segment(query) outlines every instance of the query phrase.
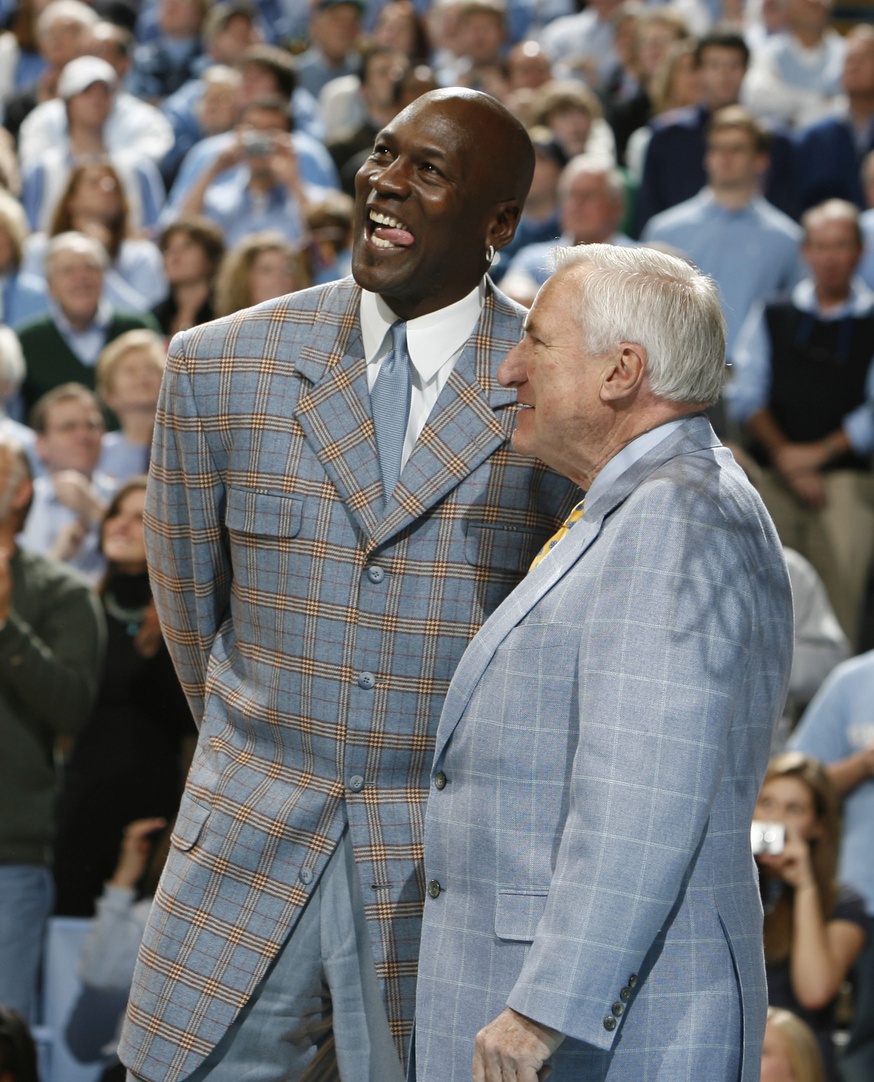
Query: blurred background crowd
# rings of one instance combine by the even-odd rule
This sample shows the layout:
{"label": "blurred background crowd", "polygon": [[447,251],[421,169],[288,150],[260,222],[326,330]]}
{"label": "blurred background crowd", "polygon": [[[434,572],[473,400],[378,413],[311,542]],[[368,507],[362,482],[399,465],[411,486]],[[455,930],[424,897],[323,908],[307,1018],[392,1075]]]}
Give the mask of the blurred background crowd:
{"label": "blurred background crowd", "polygon": [[685,256],[717,280],[724,302],[732,373],[725,401],[711,418],[762,493],[786,547],[798,617],[792,688],[756,816],[783,827],[777,843],[759,853],[771,1012],[762,1081],[874,1080],[874,860],[874,607],[871,586],[874,516],[874,6],[859,0],[470,0],[0,0],[0,804],[0,1082],[37,1079],[28,1026],[39,1022],[44,933],[52,915],[93,921],[78,970],[83,989],[66,1037],[80,1058],[113,1077],[113,1036],[196,734],[152,607],[141,530],[150,441],[169,338],[200,323],[349,273],[355,177],[381,128],[419,94],[439,86],[467,86],[497,96],[526,124],[536,149],[536,170],[516,238],[492,263],[491,279],[526,306],[549,274],[554,246],[598,242],[657,245]]}

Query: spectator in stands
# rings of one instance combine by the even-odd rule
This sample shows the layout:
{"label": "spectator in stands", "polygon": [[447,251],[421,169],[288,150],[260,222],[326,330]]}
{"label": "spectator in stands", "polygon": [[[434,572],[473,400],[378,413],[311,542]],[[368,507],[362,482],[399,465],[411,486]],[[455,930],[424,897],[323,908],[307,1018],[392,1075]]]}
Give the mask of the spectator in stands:
{"label": "spectator in stands", "polygon": [[507,39],[506,4],[501,0],[465,0],[458,6],[454,53],[452,61],[436,69],[438,81],[447,86],[465,86],[481,90],[490,90],[494,70],[501,65]]}
{"label": "spectator in stands", "polygon": [[776,852],[761,849],[756,854],[765,913],[764,938],[769,1004],[791,1010],[811,1027],[819,1044],[828,1080],[835,1082],[835,1051],[832,1041],[835,1002],[842,982],[864,947],[867,937],[867,921],[861,896],[849,886],[839,883],[836,874],[840,833],[839,805],[836,790],[818,761],[793,750],[773,758],[769,765],[755,810],[755,819],[784,826],[786,839]]}
{"label": "spectator in stands", "polygon": [[353,199],[344,193],[332,192],[322,200],[310,204],[307,213],[307,224],[310,241],[309,254],[312,267],[312,284],[316,285],[340,279],[351,274],[352,235],[353,227]]}
{"label": "spectator in stands", "polygon": [[98,21],[98,15],[89,5],[78,0],[52,0],[39,14],[36,21],[36,41],[43,68],[35,81],[6,100],[3,122],[8,131],[16,137],[25,118],[38,104],[56,97],[58,80],[62,70],[68,62],[82,53],[87,29]]}
{"label": "spectator in stands", "polygon": [[372,36],[373,44],[403,52],[410,64],[427,63],[431,54],[430,44],[426,27],[411,0],[389,0],[378,13]]}
{"label": "spectator in stands", "polygon": [[35,83],[46,69],[46,61],[38,54],[35,27],[37,3],[33,0],[23,0],[19,3],[7,3],[3,21],[4,31],[0,35],[0,118],[6,103],[15,93]]}
{"label": "spectator in stands", "polygon": [[731,416],[747,427],[755,457],[764,466],[760,490],[783,542],[806,555],[822,577],[840,622],[852,643],[857,640],[862,599],[874,548],[874,510],[869,457],[874,447],[874,420],[870,406],[874,395],[874,296],[854,273],[863,251],[856,207],[835,199],[805,213],[802,253],[811,275],[796,286],[790,296],[754,306],[740,335],[733,355],[734,373],[725,393]]}
{"label": "spectator in stands", "polygon": [[105,250],[94,238],[76,232],[56,236],[49,242],[46,259],[46,277],[51,306],[49,314],[26,321],[17,329],[27,365],[27,374],[23,390],[25,404],[29,407],[45,392],[61,383],[75,381],[94,387],[94,367],[100,352],[107,343],[125,331],[144,326],[158,329],[150,314],[124,313],[101,301],[103,276],[108,260]]}
{"label": "spectator in stands", "polygon": [[742,90],[742,102],[761,118],[794,127],[812,123],[828,113],[837,104],[844,53],[844,39],[829,26],[833,0],[785,0],[783,13],[785,28],[764,41],[755,53]]}
{"label": "spectator in stands", "polygon": [[[360,76],[348,76],[328,84],[322,96],[323,103],[329,103],[334,114],[325,118],[329,131],[341,129],[340,121],[344,120],[342,134],[327,143],[328,148],[341,179],[342,189],[354,198],[354,177],[363,160],[372,150],[375,137],[399,112],[396,92],[398,84],[407,69],[407,60],[403,53],[375,45],[363,52]],[[328,97],[329,91],[339,83],[347,83],[345,90]]]}
{"label": "spectator in stands", "polygon": [[603,118],[600,104],[596,96],[584,86],[570,81],[552,81],[543,85],[536,93],[531,102],[531,125],[547,127],[567,160],[579,154],[586,153],[600,156],[615,163],[615,142],[609,126]]}
{"label": "spectator in stands", "polygon": [[858,25],[848,34],[843,65],[842,84],[846,96],[845,106],[840,113],[823,119],[800,133],[798,143],[798,162],[802,205],[806,208],[830,198],[845,198],[863,209],[867,206],[861,174],[862,159],[874,149],[874,25]]}
{"label": "spectator in stands", "polygon": [[38,400],[30,415],[30,422],[36,433],[36,452],[46,472],[34,481],[33,502],[26,526],[19,539],[22,548],[69,564],[92,583],[97,583],[104,570],[105,564],[99,548],[99,526],[108,502],[117,486],[115,480],[97,471],[105,428],[103,415],[95,395],[81,384],[69,383],[56,387]]}
{"label": "spectator in stands", "polygon": [[[868,652],[844,663],[832,673],[808,707],[791,741],[792,748],[821,760],[843,803],[843,826],[840,853],[840,877],[861,891],[869,918],[874,918],[874,863],[871,858],[874,847],[874,723],[870,706],[874,693],[874,652]],[[874,1075],[874,940],[870,935],[864,951],[859,959],[853,976],[854,1006],[849,1036],[841,1061],[843,1082],[869,1082]]]}
{"label": "spectator in stands", "polygon": [[0,1082],[39,1082],[36,1046],[25,1019],[16,1011],[9,1007],[0,1005]]}
{"label": "spectator in stands", "polygon": [[130,219],[130,206],[121,176],[108,160],[73,165],[66,185],[59,198],[47,232],[33,233],[25,243],[24,268],[34,276],[44,277],[46,253],[51,238],[73,231],[93,237],[101,243],[109,257],[104,273],[102,298],[118,310],[147,311],[163,297],[166,289],[160,253],[152,242],[134,234]]}
{"label": "spectator in stands", "polygon": [[158,34],[154,39],[137,46],[134,53],[132,70],[129,77],[130,91],[138,97],[158,103],[196,76],[198,63],[202,55],[201,29],[207,5],[206,0],[157,0],[157,22]]}
{"label": "spectator in stands", "polygon": [[357,73],[359,62],[356,50],[360,43],[362,29],[361,18],[364,6],[360,0],[316,0],[309,21],[309,47],[297,57],[296,68],[299,84],[317,98],[325,85],[333,79],[343,75]]}
{"label": "spectator in stands", "polygon": [[109,504],[99,532],[107,569],[99,590],[107,626],[106,664],[93,711],[78,737],[67,763],[58,806],[55,854],[56,912],[62,915],[92,916],[95,901],[114,870],[127,823],[147,816],[174,819],[182,790],[183,775],[196,735],[191,714],[163,641],[149,585],[143,536],[146,477],[128,479]]}
{"label": "spectator in stands", "polygon": [[54,828],[55,783],[54,743],[57,737],[75,735],[85,723],[94,701],[103,651],[104,629],[99,603],[85,582],[51,560],[22,550],[15,540],[27,517],[33,487],[24,450],[10,437],[0,433],[0,724],[0,897],[0,1001],[32,1020],[43,933],[54,902],[50,866]]}
{"label": "spectator in stands", "polygon": [[[181,208],[183,215],[204,215],[221,227],[227,246],[232,246],[253,233],[273,229],[292,241],[301,242],[305,232],[305,213],[309,196],[300,174],[297,155],[289,131],[290,117],[281,97],[258,99],[249,105],[231,143],[224,148],[195,180],[187,194]],[[234,170],[234,179],[216,183],[222,175]]]}
{"label": "spectator in stands", "polygon": [[762,178],[768,167],[769,137],[762,125],[742,106],[729,106],[713,114],[707,126],[705,164],[708,185],[697,195],[651,218],[642,232],[642,242],[666,244],[681,252],[718,283],[727,325],[726,355],[731,359],[738,333],[754,302],[789,291],[805,274],[799,251],[803,231],[793,220],[769,204],[760,194]]}
{"label": "spectator in stands", "polygon": [[97,394],[100,400],[119,422],[119,430],[104,434],[97,470],[119,482],[147,472],[158,397],[166,359],[166,345],[161,336],[150,330],[142,329],[127,332],[108,344],[101,354],[96,367]]}
{"label": "spectator in stands", "polygon": [[[78,58],[80,62],[65,76],[68,82],[73,79],[73,72],[87,71],[95,81],[102,81],[113,90],[112,99],[101,135],[105,151],[110,154],[132,153],[157,164],[172,146],[173,136],[171,126],[160,110],[136,97],[124,89],[124,81],[130,69],[132,42],[132,35],[123,28],[101,20],[85,29],[82,46],[85,57],[97,58],[112,69],[114,77],[103,67]],[[68,112],[63,95],[37,105],[22,123],[18,141],[19,155],[24,165],[37,161],[46,151],[67,145],[71,139],[68,123]],[[71,143],[71,153],[77,153]]]}
{"label": "spectator in stands", "polygon": [[[706,127],[713,113],[726,106],[738,104],[739,94],[749,59],[749,50],[742,36],[730,32],[712,31],[699,40],[696,51],[701,99],[696,106],[676,114],[667,114],[661,123],[654,125],[645,160],[636,209],[636,227],[639,232],[653,215],[696,195],[706,183],[704,160],[706,145]],[[764,193],[769,202],[794,218],[797,211],[796,179],[792,144],[785,135],[772,129],[770,167],[764,181]]]}
{"label": "spectator in stands", "polygon": [[0,324],[0,433],[10,436],[20,443],[27,454],[33,477],[42,471],[36,452],[35,435],[32,428],[8,415],[10,406],[16,407],[19,403],[19,392],[25,376],[25,363],[19,340],[14,332],[10,327]]}
{"label": "spectator in stands", "polygon": [[325,135],[316,97],[298,81],[294,58],[284,49],[266,44],[256,44],[248,48],[237,65],[242,77],[240,101],[241,109],[257,98],[277,93],[289,102],[295,134],[307,136],[313,146],[319,146]]}
{"label": "spectator in stands", "polygon": [[80,57],[66,66],[58,81],[58,93],[66,106],[67,137],[58,144],[43,150],[37,159],[26,165],[23,174],[22,201],[33,229],[47,229],[72,167],[78,158],[87,159],[109,156],[123,180],[131,205],[131,222],[136,229],[154,224],[164,200],[163,186],[154,163],[142,155],[130,150],[110,155],[106,139],[107,128],[114,106],[118,78],[110,65],[96,57]]}
{"label": "spectator in stands", "polygon": [[225,250],[224,236],[220,228],[208,219],[192,216],[181,216],[162,232],[159,242],[164,264],[164,275],[169,285],[169,293],[152,311],[162,331],[167,337],[215,318],[212,293],[215,277]]}
{"label": "spectator in stands", "polygon": [[310,271],[304,254],[279,234],[267,232],[246,237],[235,247],[227,252],[219,269],[216,284],[216,315],[223,316],[271,299],[306,288],[310,285]]}
{"label": "spectator in stands", "polygon": [[825,1082],[821,1056],[816,1039],[809,1026],[791,1012],[777,1007],[769,1007],[763,1047],[760,1082]]}
{"label": "spectator in stands", "polygon": [[635,243],[619,231],[625,210],[626,188],[622,172],[608,161],[588,155],[579,155],[571,160],[562,172],[559,187],[561,235],[557,242],[549,241],[528,245],[513,258],[502,282],[503,291],[524,305],[530,305],[540,287],[553,271],[552,253],[556,246],[566,247],[579,244],[606,243],[629,246]]}
{"label": "spectator in stands", "polygon": [[0,189],[0,322],[15,327],[27,319],[46,313],[49,304],[44,280],[21,269],[24,245],[28,234],[28,226],[23,209],[17,200],[7,192]]}
{"label": "spectator in stands", "polygon": [[541,32],[540,38],[558,78],[579,78],[587,85],[597,89],[607,82],[617,62],[614,46],[614,18],[622,0],[592,0],[581,12],[555,19]]}

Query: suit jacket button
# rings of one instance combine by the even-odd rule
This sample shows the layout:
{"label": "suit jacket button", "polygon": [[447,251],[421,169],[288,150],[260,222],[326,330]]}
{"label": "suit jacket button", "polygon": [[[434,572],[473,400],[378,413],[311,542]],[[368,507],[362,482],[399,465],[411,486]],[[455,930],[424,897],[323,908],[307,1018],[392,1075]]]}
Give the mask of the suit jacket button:
{"label": "suit jacket button", "polygon": [[384,569],[378,566],[370,566],[367,571],[367,576],[370,582],[377,584],[383,582],[385,575]]}
{"label": "suit jacket button", "polygon": [[625,1004],[631,999],[632,993],[630,988],[624,987],[620,993],[620,998]]}
{"label": "suit jacket button", "polygon": [[368,690],[372,689],[375,685],[376,679],[373,673],[367,672],[361,672],[358,677],[358,685],[362,688]]}
{"label": "suit jacket button", "polygon": [[428,894],[432,899],[436,899],[440,894],[442,889],[440,883],[435,880],[429,882],[427,890]]}
{"label": "suit jacket button", "polygon": [[350,776],[348,785],[351,790],[358,792],[364,788],[364,779],[361,775],[357,775]]}
{"label": "suit jacket button", "polygon": [[612,1005],[612,1012],[614,1016],[618,1018],[621,1017],[624,1012],[624,1004],[618,1001]]}
{"label": "suit jacket button", "polygon": [[307,867],[303,867],[299,872],[299,880],[305,884],[309,884],[313,878],[313,870]]}
{"label": "suit jacket button", "polygon": [[434,778],[434,785],[436,789],[440,790],[444,789],[447,783],[446,775],[441,771],[436,774]]}
{"label": "suit jacket button", "polygon": [[606,1016],[603,1021],[603,1026],[609,1033],[616,1029],[617,1023],[616,1019],[612,1016]]}

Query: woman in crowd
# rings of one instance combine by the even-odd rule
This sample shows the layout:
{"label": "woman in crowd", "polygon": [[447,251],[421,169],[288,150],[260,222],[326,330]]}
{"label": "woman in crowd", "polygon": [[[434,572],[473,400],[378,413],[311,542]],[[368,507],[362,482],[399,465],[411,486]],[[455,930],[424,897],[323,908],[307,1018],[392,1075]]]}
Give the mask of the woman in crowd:
{"label": "woman in crowd", "polygon": [[149,817],[174,818],[180,795],[184,767],[195,733],[191,716],[161,636],[147,574],[143,529],[146,479],[138,476],[122,486],[108,507],[102,526],[101,543],[108,568],[101,590],[108,631],[106,660],[96,706],[89,723],[78,738],[66,766],[58,812],[59,827],[55,857],[58,914],[90,917],[104,884],[113,872],[125,826],[133,820]]}
{"label": "woman in crowd", "polygon": [[421,64],[428,63],[431,53],[431,49],[427,31],[423,20],[410,0],[391,0],[382,7],[376,21],[372,37],[373,44],[398,50],[404,53],[412,64]]}
{"label": "woman in crowd", "polygon": [[771,847],[776,851],[756,854],[765,911],[764,942],[770,1004],[790,1010],[804,1020],[815,1033],[829,1080],[836,1077],[832,1038],[835,1002],[841,985],[867,940],[867,920],[862,899],[855,891],[836,882],[840,830],[838,797],[822,766],[812,758],[794,751],[776,756],[769,765],[756,808],[755,819],[785,826],[785,842]]}
{"label": "woman in crowd", "polygon": [[248,237],[227,253],[219,270],[216,286],[216,314],[221,317],[262,302],[308,287],[311,280],[309,265],[305,255],[279,234],[264,232]]}
{"label": "woman in crowd", "polygon": [[48,234],[36,233],[29,238],[25,247],[25,268],[35,274],[43,276],[47,246],[50,238],[69,231],[79,232],[95,237],[106,249],[110,262],[104,277],[104,298],[117,309],[139,312],[147,311],[163,297],[166,287],[160,253],[152,242],[132,235],[128,200],[119,174],[109,161],[74,165],[52,216]]}
{"label": "woman in crowd", "polygon": [[216,275],[225,251],[224,239],[221,229],[208,219],[198,216],[181,216],[165,228],[159,239],[159,248],[162,254],[165,278],[169,285],[169,292],[151,311],[167,337],[215,318],[213,291]]}

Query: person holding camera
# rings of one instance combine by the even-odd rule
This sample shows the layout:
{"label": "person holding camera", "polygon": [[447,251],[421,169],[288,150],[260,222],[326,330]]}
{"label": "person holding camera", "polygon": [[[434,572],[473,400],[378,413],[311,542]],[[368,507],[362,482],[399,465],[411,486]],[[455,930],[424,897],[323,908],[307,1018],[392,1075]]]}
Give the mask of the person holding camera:
{"label": "person holding camera", "polygon": [[765,913],[764,938],[769,1004],[790,1010],[808,1023],[819,1041],[828,1080],[837,1078],[832,1034],[836,1001],[841,984],[866,943],[868,922],[861,896],[853,889],[838,882],[836,875],[840,829],[838,796],[822,765],[816,759],[794,751],[775,756],[770,762],[756,807],[753,837]]}
{"label": "person holding camera", "polygon": [[290,133],[291,120],[286,104],[279,96],[266,96],[255,100],[247,107],[234,138],[200,174],[182,203],[181,212],[187,215],[203,215],[221,226],[229,249],[250,233],[277,230],[291,242],[300,242],[305,232],[305,214],[308,198]]}

